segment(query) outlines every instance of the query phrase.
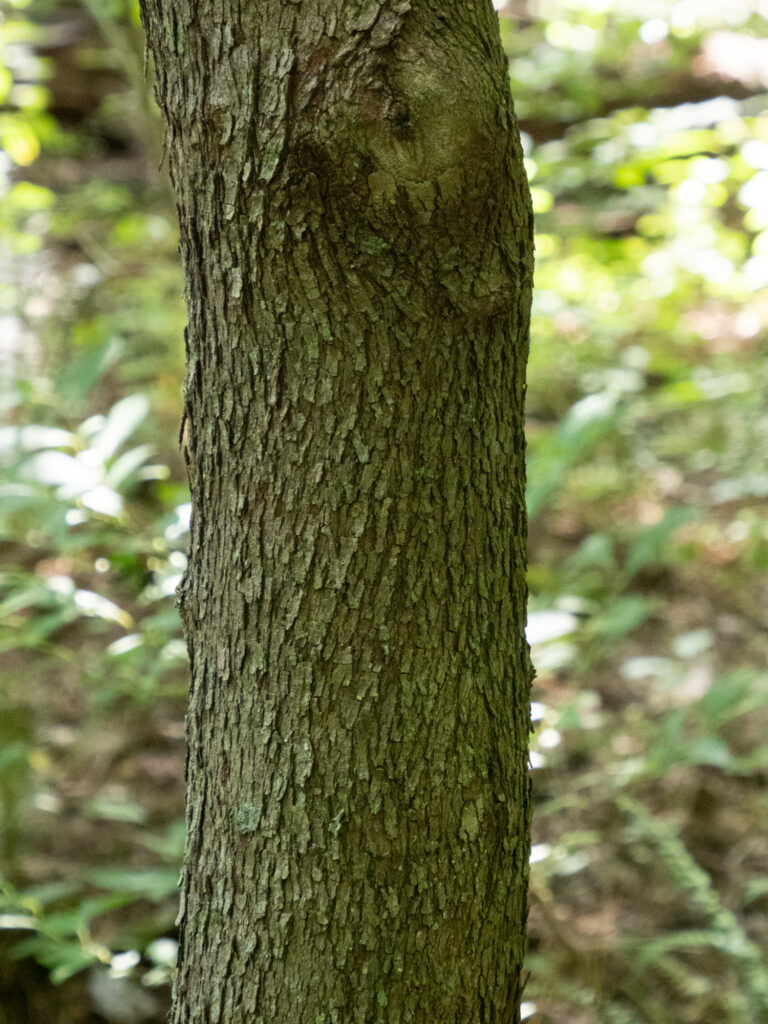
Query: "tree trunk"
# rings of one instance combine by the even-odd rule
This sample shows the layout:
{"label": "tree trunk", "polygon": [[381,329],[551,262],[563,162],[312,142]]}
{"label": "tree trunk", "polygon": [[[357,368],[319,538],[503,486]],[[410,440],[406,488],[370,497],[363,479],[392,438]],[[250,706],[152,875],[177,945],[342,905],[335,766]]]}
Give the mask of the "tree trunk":
{"label": "tree trunk", "polygon": [[517,1021],[526,910],[529,810],[527,750],[530,668],[525,640],[524,381],[532,269],[532,218],[504,59],[490,0],[142,0],[179,209],[189,315],[185,441],[194,507],[189,567],[179,598],[193,663],[188,728],[188,834],[173,1024],[472,1024]]}

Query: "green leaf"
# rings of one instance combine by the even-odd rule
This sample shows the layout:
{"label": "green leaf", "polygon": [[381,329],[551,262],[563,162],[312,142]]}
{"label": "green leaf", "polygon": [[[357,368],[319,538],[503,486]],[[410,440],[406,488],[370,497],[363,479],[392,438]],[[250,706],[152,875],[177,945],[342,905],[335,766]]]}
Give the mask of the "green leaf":
{"label": "green leaf", "polygon": [[667,547],[675,531],[682,526],[695,520],[701,516],[698,509],[682,507],[669,508],[660,522],[643,531],[630,548],[624,569],[625,578],[630,579],[643,568],[663,561]]}
{"label": "green leaf", "polygon": [[177,893],[179,869],[159,868],[150,869],[101,869],[90,872],[87,878],[91,883],[115,893],[123,893],[146,897],[153,902],[159,902]]}

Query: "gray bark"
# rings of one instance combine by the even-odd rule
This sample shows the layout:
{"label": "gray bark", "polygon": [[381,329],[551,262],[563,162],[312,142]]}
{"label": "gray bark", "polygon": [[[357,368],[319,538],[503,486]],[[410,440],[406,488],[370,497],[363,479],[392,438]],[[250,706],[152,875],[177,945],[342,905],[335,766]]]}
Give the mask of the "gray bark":
{"label": "gray bark", "polygon": [[188,727],[188,834],[173,1024],[472,1024],[516,1021],[526,913],[529,807],[527,749],[530,670],[525,638],[524,383],[532,268],[532,219],[505,64],[490,0],[142,0],[178,203],[189,315],[184,441],[194,503],[190,563],[179,597],[193,664]]}

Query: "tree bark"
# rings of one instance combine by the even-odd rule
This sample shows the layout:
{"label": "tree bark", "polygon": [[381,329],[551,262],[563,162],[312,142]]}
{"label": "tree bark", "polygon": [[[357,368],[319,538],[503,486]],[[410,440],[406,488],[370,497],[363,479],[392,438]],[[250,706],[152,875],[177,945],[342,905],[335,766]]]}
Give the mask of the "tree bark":
{"label": "tree bark", "polygon": [[184,439],[194,507],[189,565],[179,600],[193,663],[188,728],[188,830],[173,1024],[472,1024],[517,1021],[526,911],[529,811],[527,762],[530,668],[525,638],[524,383],[532,270],[532,218],[504,59],[491,0],[142,0],[178,202],[189,315]]}

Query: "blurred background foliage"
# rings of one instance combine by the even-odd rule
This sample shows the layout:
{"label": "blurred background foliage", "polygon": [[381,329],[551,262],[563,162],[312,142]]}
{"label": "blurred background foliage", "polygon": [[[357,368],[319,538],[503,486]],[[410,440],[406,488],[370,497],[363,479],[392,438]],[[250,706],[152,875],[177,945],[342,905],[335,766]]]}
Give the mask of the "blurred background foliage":
{"label": "blurred background foliage", "polygon": [[[748,1024],[768,1020],[768,634],[768,407],[768,0],[511,0],[499,10],[538,220],[536,290],[529,391],[530,636],[537,668],[532,759],[536,806],[532,867],[530,969],[523,1011],[532,1024]],[[0,28],[0,397],[0,535],[0,1024],[163,1021],[175,953],[176,882],[183,841],[183,723],[187,660],[172,597],[184,565],[189,503],[178,447],[184,316],[173,204],[161,163],[161,133],[145,71],[136,0],[5,0]]]}

